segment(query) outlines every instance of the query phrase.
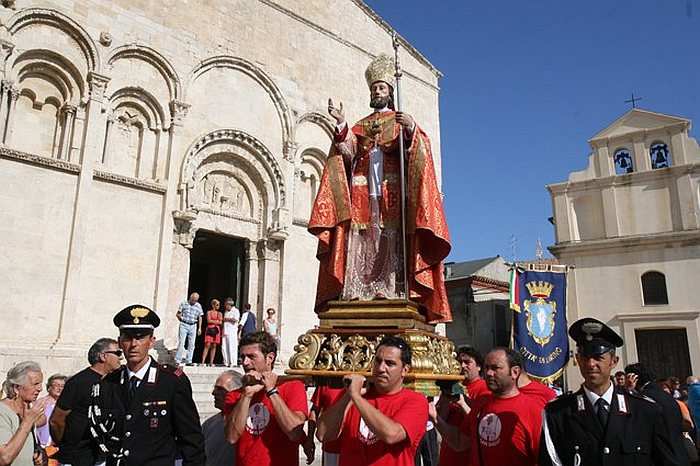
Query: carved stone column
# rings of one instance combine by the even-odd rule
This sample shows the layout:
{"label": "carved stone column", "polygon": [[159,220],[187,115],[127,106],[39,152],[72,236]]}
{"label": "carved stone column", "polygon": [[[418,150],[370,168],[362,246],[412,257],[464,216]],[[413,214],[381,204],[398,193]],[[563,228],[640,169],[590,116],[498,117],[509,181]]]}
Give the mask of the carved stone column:
{"label": "carved stone column", "polygon": [[5,139],[7,130],[7,126],[8,110],[9,106],[8,101],[10,97],[10,90],[14,85],[14,81],[7,79],[3,79],[0,83],[0,134],[2,137],[2,141],[5,142]]}
{"label": "carved stone column", "polygon": [[260,293],[261,301],[258,308],[260,321],[263,317],[265,308],[272,307],[280,311],[278,322],[282,321],[281,308],[280,310],[282,282],[281,267],[282,248],[284,243],[281,241],[270,239],[265,239],[257,242],[257,250],[260,278]]}
{"label": "carved stone column", "polygon": [[[178,206],[180,168],[182,163],[181,157],[185,152],[181,139],[182,128],[190,105],[173,99],[170,103],[171,120],[164,123],[163,132],[158,142],[158,146],[163,146],[165,165],[163,172],[168,187],[162,199],[161,220],[161,235],[159,243],[154,300],[154,308],[164,320],[166,332],[178,327],[173,313],[168,311],[175,308],[187,293],[190,262],[190,252],[196,232],[194,224],[196,213],[185,211],[186,205]],[[171,349],[178,343],[175,335],[175,338],[166,338],[165,343],[166,348]],[[172,337],[169,332],[166,336]]]}
{"label": "carved stone column", "polygon": [[173,312],[188,292],[190,265],[190,254],[197,228],[195,224],[197,217],[196,213],[184,211],[173,211],[170,224],[173,225],[172,234],[168,239],[168,247],[161,253],[167,256],[167,268],[163,267],[159,268],[158,284],[162,303],[158,303],[158,295],[155,300],[162,323],[159,336],[163,338],[164,347],[171,351],[177,347],[178,341],[178,324]]}
{"label": "carved stone column", "polygon": [[258,245],[257,241],[247,239],[245,240],[246,264],[246,280],[245,282],[247,286],[246,295],[246,301],[252,305],[254,310],[257,310],[261,305],[261,293],[259,264],[258,253]]}
{"label": "carved stone column", "polygon": [[7,115],[5,119],[5,126],[3,134],[3,142],[8,145],[11,144],[11,132],[12,124],[14,113],[14,109],[17,101],[20,94],[21,89],[16,84],[12,83],[8,90],[9,103],[7,107]]}
{"label": "carved stone column", "polygon": [[69,161],[70,159],[70,151],[72,146],[74,122],[77,108],[74,106],[66,103],[61,109],[63,124],[61,130],[61,138],[60,149],[58,153],[58,158]]}
{"label": "carved stone column", "polygon": [[117,120],[117,116],[110,110],[106,115],[105,119],[106,121],[105,139],[103,148],[102,152],[101,163],[105,169],[109,166],[113,152],[112,148],[109,146],[110,138],[111,134],[114,129],[114,126]]}
{"label": "carved stone column", "polygon": [[[110,78],[90,71],[88,75],[88,82],[90,91],[85,102],[85,123],[81,138],[84,142],[80,154],[81,171],[78,177],[76,200],[74,207],[73,227],[70,242],[65,285],[57,340],[66,344],[83,339],[79,323],[81,319],[77,312],[77,302],[82,290],[82,285],[80,281],[86,237],[89,207],[89,203],[92,198],[93,182],[92,178],[95,163],[100,156],[103,138],[104,118],[101,114],[100,109],[106,86]],[[67,133],[62,143],[62,148],[69,148],[72,136]],[[75,108],[69,112],[74,116]]]}

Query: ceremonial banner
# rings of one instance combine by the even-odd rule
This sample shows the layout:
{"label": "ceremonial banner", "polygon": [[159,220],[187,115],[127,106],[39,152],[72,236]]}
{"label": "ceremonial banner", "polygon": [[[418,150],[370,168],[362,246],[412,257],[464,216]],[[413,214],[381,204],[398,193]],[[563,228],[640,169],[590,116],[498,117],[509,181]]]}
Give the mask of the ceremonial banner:
{"label": "ceremonial banner", "polygon": [[511,271],[510,288],[510,306],[514,311],[513,320],[512,347],[522,355],[528,374],[534,378],[546,383],[559,377],[568,362],[569,352],[566,311],[567,292],[566,268],[562,266],[562,271],[546,271],[524,270],[516,265]]}

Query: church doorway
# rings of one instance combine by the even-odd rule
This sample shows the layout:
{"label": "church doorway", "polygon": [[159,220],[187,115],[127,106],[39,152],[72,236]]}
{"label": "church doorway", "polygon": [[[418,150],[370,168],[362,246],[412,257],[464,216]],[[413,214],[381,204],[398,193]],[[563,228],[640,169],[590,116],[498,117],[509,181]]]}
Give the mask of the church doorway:
{"label": "church doorway", "polygon": [[[199,301],[205,313],[211,308],[211,302],[214,298],[220,301],[220,311],[224,312],[224,302],[227,297],[233,297],[236,307],[240,308],[247,296],[247,291],[244,287],[245,277],[245,244],[243,240],[200,230],[196,234],[190,254],[190,268],[188,288],[188,295],[193,292],[199,293],[200,297]],[[203,321],[202,335],[197,337],[193,361],[200,362],[204,343],[204,330],[206,326],[206,317]],[[222,363],[221,348],[219,345],[214,363],[218,364]]]}
{"label": "church doorway", "polygon": [[683,383],[692,372],[686,329],[635,329],[635,336],[639,361],[645,365],[655,379],[677,376]]}

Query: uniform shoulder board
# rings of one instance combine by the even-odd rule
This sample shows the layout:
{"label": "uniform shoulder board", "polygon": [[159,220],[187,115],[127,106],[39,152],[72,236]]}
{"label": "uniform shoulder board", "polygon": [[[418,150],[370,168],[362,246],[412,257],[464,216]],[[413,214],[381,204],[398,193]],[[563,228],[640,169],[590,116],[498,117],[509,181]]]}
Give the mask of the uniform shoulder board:
{"label": "uniform shoulder board", "polygon": [[160,369],[165,372],[170,373],[174,375],[179,378],[184,374],[184,370],[182,366],[176,366],[168,364],[160,364]]}

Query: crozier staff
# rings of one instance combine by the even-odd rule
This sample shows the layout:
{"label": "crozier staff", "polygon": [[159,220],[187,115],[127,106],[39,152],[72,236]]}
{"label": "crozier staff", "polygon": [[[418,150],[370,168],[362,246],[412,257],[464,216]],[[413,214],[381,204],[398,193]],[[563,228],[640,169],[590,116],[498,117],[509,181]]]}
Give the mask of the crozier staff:
{"label": "crozier staff", "polygon": [[333,143],[324,170],[309,224],[309,231],[320,239],[317,254],[320,264],[316,303],[316,312],[325,310],[330,299],[363,300],[401,297],[405,291],[403,272],[400,157],[399,147],[402,142],[406,146],[407,178],[405,224],[409,297],[425,308],[429,322],[444,322],[452,320],[444,285],[442,261],[450,251],[450,242],[439,190],[437,185],[429,139],[409,114],[395,111],[394,100],[395,73],[394,60],[386,55],[379,55],[367,68],[365,76],[370,93],[370,105],[375,111],[349,128],[342,103],[336,104],[329,98],[327,110],[337,123]]}

